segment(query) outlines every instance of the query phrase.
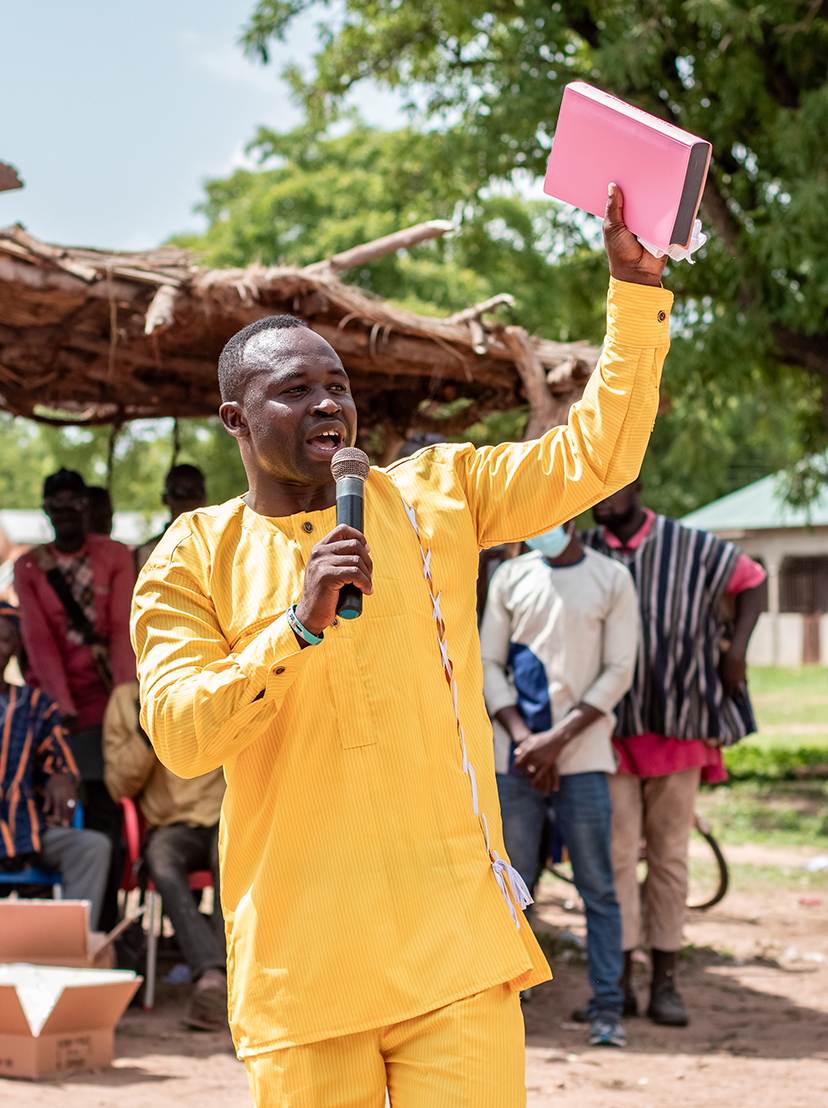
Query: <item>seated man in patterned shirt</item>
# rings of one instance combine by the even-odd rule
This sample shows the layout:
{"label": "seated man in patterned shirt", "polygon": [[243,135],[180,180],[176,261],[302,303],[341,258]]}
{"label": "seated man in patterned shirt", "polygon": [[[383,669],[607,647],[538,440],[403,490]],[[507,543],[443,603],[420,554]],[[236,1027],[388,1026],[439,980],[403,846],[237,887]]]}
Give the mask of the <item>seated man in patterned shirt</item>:
{"label": "seated man in patterned shirt", "polygon": [[90,902],[90,929],[97,929],[110,858],[110,842],[101,832],[71,826],[76,808],[77,769],[63,730],[57,706],[41,689],[10,685],[3,676],[10,659],[17,656],[25,669],[17,610],[7,605],[0,607],[0,790],[0,870],[15,873],[33,864],[51,867],[61,872],[64,893],[68,899],[84,899]]}

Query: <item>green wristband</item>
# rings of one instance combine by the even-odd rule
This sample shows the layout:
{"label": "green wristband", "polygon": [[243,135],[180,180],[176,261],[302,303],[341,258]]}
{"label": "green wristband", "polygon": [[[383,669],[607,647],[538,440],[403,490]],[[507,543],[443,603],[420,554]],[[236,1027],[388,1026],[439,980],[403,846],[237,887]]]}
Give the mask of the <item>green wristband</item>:
{"label": "green wristband", "polygon": [[294,602],[287,610],[286,614],[289,625],[296,635],[304,642],[308,645],[318,645],[323,641],[324,633],[318,636],[315,635],[305,628],[296,615],[296,605]]}

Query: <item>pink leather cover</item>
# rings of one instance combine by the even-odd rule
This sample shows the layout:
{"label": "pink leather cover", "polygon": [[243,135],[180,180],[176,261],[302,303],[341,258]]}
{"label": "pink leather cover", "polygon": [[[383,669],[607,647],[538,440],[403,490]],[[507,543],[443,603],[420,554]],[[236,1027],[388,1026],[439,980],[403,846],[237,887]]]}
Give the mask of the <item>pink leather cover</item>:
{"label": "pink leather cover", "polygon": [[[692,147],[703,140],[601,91],[582,81],[566,85],[543,188],[546,194],[599,216],[604,216],[609,182],[615,181],[624,193],[624,221],[632,232],[664,250],[668,249],[682,195]],[[702,189],[694,205],[697,211]]]}

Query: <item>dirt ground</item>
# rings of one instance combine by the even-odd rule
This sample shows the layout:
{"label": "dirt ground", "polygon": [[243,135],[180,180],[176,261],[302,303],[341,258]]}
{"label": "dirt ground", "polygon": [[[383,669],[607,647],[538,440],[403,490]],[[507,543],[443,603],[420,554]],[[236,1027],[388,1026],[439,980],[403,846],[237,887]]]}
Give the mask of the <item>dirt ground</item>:
{"label": "dirt ground", "polygon": [[[627,1021],[629,1045],[624,1051],[586,1047],[584,1028],[570,1022],[570,1011],[587,998],[586,973],[576,942],[584,933],[583,918],[563,883],[548,881],[542,886],[538,914],[555,936],[566,936],[553,962],[555,981],[538,988],[526,1006],[528,1106],[566,1108],[670,1108],[675,1104],[687,1108],[821,1108],[828,1103],[828,874],[818,885],[799,886],[801,865],[816,850],[746,846],[729,848],[728,856],[735,865],[776,866],[787,877],[779,884],[764,874],[745,891],[742,880],[716,909],[689,915],[686,931],[688,945],[681,971],[681,988],[693,1020],[687,1029],[657,1028],[644,1018]],[[245,1069],[234,1057],[229,1035],[189,1032],[181,1025],[189,986],[163,986],[155,1012],[130,1009],[120,1022],[116,1039],[116,1061],[112,1068],[55,1082],[25,1084],[0,1079],[0,1105],[24,1098],[28,1108],[148,1108],[174,1104],[182,1108],[242,1108],[249,1105]],[[639,999],[646,1004],[646,966],[640,965]]]}

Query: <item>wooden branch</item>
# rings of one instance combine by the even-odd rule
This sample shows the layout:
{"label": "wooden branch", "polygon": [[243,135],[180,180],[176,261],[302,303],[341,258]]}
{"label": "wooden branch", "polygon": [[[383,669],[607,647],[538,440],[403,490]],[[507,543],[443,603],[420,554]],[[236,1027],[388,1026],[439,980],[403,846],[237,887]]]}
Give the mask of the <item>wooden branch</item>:
{"label": "wooden branch", "polygon": [[729,253],[735,258],[739,257],[738,238],[741,227],[728,208],[725,200],[720,191],[714,176],[711,172],[708,176],[702,198],[701,205],[704,216],[723,241]]}
{"label": "wooden branch", "polygon": [[469,320],[468,325],[472,340],[472,346],[475,353],[479,355],[485,354],[487,350],[487,340],[485,331],[481,322],[478,318],[473,318]]}
{"label": "wooden branch", "polygon": [[443,220],[432,220],[388,235],[333,256],[320,262],[304,267],[303,272],[308,275],[327,273],[336,273],[362,265],[401,249],[407,248],[456,230],[454,222]]}
{"label": "wooden branch", "polygon": [[84,298],[89,297],[112,298],[119,301],[131,301],[146,293],[146,289],[133,285],[121,280],[103,280],[88,284],[82,279],[60,269],[47,269],[41,265],[18,261],[8,255],[4,257],[4,244],[0,240],[0,280],[38,290],[46,291],[51,290],[73,293]]}
{"label": "wooden branch", "polygon": [[172,325],[174,321],[174,309],[178,290],[176,286],[165,284],[159,287],[148,308],[146,315],[144,331],[147,335],[152,334],[154,330]]}
{"label": "wooden branch", "polygon": [[0,191],[4,191],[16,189],[23,187],[23,183],[20,179],[15,168],[8,164],[0,162]]}
{"label": "wooden branch", "polygon": [[823,377],[828,377],[828,335],[804,335],[793,331],[783,324],[775,323],[771,325],[772,336],[783,355],[783,360],[804,368]]}
{"label": "wooden branch", "polygon": [[42,243],[28,235],[20,224],[0,231],[0,238],[3,242],[3,249],[31,261],[33,257],[43,261],[88,283],[96,281],[99,275],[95,268],[72,261],[71,252],[64,248]]}
{"label": "wooden branch", "polygon": [[506,305],[513,308],[515,304],[515,298],[509,293],[500,293],[485,301],[472,306],[448,317],[443,321],[452,324],[468,323],[473,320],[479,320],[482,315],[501,305]]}
{"label": "wooden branch", "polygon": [[509,327],[504,329],[504,338],[512,354],[530,404],[530,416],[523,440],[531,440],[539,437],[556,424],[557,415],[556,406],[549,391],[546,380],[546,371],[525,329],[518,327]]}

